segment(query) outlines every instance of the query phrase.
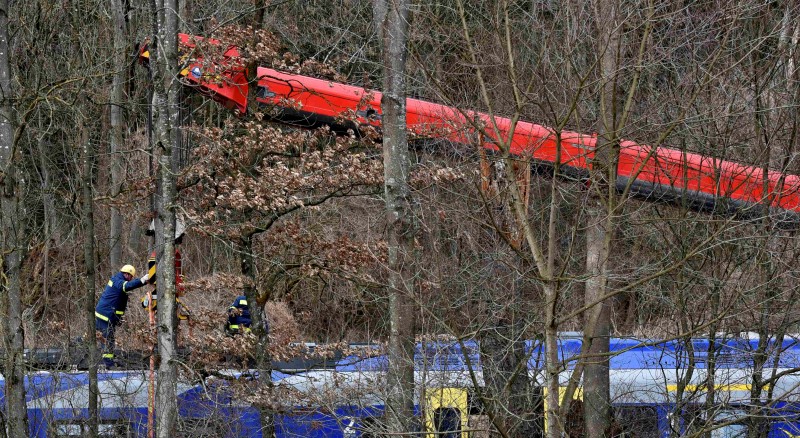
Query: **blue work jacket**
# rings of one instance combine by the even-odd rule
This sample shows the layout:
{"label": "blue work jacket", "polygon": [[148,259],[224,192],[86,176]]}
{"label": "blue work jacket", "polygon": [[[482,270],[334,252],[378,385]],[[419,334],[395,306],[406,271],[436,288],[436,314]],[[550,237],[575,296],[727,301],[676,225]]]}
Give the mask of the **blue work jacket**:
{"label": "blue work jacket", "polygon": [[123,315],[127,307],[128,297],[128,293],[145,285],[138,277],[126,282],[122,272],[118,272],[108,282],[97,304],[95,313],[95,317],[113,324],[117,324]]}
{"label": "blue work jacket", "polygon": [[[233,327],[241,325],[248,328],[251,324],[251,317],[246,296],[242,295],[237,297],[229,308],[228,326],[232,328],[238,328],[240,327]],[[241,315],[234,315],[229,312],[235,308],[242,311]]]}

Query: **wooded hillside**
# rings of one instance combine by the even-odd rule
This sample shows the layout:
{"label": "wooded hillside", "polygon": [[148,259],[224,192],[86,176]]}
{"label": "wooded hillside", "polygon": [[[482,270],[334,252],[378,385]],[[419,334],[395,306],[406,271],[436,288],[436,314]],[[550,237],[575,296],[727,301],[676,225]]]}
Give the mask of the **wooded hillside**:
{"label": "wooded hillside", "polygon": [[[800,246],[795,227],[780,226],[769,213],[745,220],[735,215],[693,211],[685,200],[654,204],[615,189],[620,141],[662,146],[793,175],[800,174],[800,68],[800,9],[793,1],[481,1],[416,2],[410,6],[405,84],[409,97],[597,136],[598,147],[588,177],[577,178],[510,154],[508,143],[486,157],[477,146],[408,136],[411,250],[401,264],[416,339],[479,339],[489,397],[483,402],[496,412],[491,428],[506,436],[528,436],[526,377],[518,374],[525,339],[546,339],[564,331],[581,331],[592,352],[603,356],[610,335],[669,339],[725,336],[748,332],[774,338],[800,332],[797,283]],[[291,343],[389,342],[390,296],[397,291],[384,192],[383,132],[368,126],[341,136],[327,128],[303,129],[270,121],[270,108],[251,104],[246,115],[225,108],[189,87],[169,87],[179,105],[170,132],[176,149],[160,148],[156,67],[139,64],[140,48],[155,41],[152,4],[135,0],[33,1],[0,3],[0,74],[0,179],[2,183],[3,319],[4,349],[67,347],[94,337],[92,309],[110,276],[129,263],[143,274],[158,240],[146,234],[151,222],[159,222],[167,164],[174,167],[176,201],[173,212],[187,225],[181,244],[184,296],[193,329],[181,322],[177,344],[193,351],[189,368],[215,370],[226,355],[238,354],[256,361],[292,356]],[[244,66],[263,66],[379,90],[383,87],[385,62],[378,10],[393,1],[251,1],[179,0],[177,30],[239,46]],[[117,348],[147,350],[155,341],[146,310],[139,304],[149,286],[131,293],[125,320],[117,335]],[[246,293],[255,312],[264,311],[271,332],[240,339],[225,338],[226,311],[235,297]],[[603,403],[603,386],[590,376],[608,374],[607,360],[586,363],[585,403]],[[557,370],[548,368],[553,414],[559,414]],[[7,357],[3,374],[8,378],[24,366]],[[587,419],[587,425],[608,431],[610,419]],[[566,425],[547,421],[552,435]]]}

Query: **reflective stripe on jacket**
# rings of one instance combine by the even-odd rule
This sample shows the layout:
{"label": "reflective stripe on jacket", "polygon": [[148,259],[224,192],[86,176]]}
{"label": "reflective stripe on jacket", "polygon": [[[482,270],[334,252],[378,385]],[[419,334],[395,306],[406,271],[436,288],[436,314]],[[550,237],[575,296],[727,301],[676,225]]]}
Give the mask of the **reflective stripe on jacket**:
{"label": "reflective stripe on jacket", "polygon": [[[229,327],[241,325],[248,327],[251,325],[251,317],[247,300],[247,298],[243,295],[236,297],[236,298],[228,310],[229,315],[228,322]],[[237,309],[241,311],[241,315],[234,315],[230,310]]]}
{"label": "reflective stripe on jacket", "polygon": [[128,297],[129,292],[144,286],[139,277],[126,282],[122,273],[118,272],[108,282],[97,304],[95,312],[97,317],[113,324],[117,323],[124,313],[127,307]]}

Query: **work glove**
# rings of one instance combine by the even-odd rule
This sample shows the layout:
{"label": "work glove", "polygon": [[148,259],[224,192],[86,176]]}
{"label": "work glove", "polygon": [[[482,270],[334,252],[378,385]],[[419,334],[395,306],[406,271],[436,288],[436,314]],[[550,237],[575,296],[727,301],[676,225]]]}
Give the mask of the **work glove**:
{"label": "work glove", "polygon": [[146,295],[143,299],[142,302],[142,307],[147,308],[149,308],[150,304],[150,297]]}
{"label": "work glove", "polygon": [[147,283],[150,277],[148,273],[141,277],[140,280],[143,283]]}

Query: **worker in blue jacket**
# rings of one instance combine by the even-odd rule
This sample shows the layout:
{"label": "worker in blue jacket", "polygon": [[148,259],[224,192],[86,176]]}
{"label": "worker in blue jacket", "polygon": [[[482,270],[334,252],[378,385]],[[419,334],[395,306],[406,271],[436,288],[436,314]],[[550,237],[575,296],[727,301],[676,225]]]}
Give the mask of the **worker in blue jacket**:
{"label": "worker in blue jacket", "polygon": [[246,333],[250,331],[251,321],[251,317],[246,296],[242,295],[236,297],[232,305],[228,309],[228,321],[226,327],[226,331],[230,334]]}
{"label": "worker in blue jacket", "polygon": [[101,344],[103,363],[108,367],[114,366],[114,333],[116,328],[120,323],[127,307],[128,293],[145,285],[149,279],[149,273],[138,279],[133,278],[136,274],[135,268],[131,265],[124,265],[108,282],[97,304],[95,312],[96,322],[96,329],[102,333],[104,339]]}

